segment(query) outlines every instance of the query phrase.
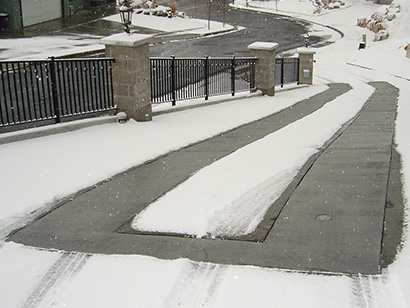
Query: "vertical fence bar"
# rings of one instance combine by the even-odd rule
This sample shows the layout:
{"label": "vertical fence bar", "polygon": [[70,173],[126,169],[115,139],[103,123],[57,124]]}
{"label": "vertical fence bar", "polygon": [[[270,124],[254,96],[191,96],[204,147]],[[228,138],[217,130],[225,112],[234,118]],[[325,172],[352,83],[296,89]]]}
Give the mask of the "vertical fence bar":
{"label": "vertical fence bar", "polygon": [[[28,113],[28,120],[31,121],[31,120],[37,118],[35,117],[34,108],[35,104],[31,101],[30,88],[29,86],[30,84],[28,77],[28,73],[30,70],[30,64],[28,61],[24,66],[24,75],[25,93],[26,98]],[[33,115],[34,112],[34,117]]]}
{"label": "vertical fence bar", "polygon": [[36,91],[35,90],[35,85],[34,81],[35,77],[33,76],[34,68],[34,63],[30,62],[28,64],[28,69],[29,67],[27,74],[28,78],[27,81],[27,85],[28,91],[27,89],[27,94],[31,99],[31,115],[33,120],[37,120],[39,112],[37,104],[35,98]]}
{"label": "vertical fence bar", "polygon": [[112,78],[111,80],[112,74],[111,76],[112,68],[111,61],[109,62],[103,62],[101,68],[102,79],[103,85],[103,89],[102,94],[104,98],[104,103],[107,107],[112,105],[113,99],[113,91]]}
{"label": "vertical fence bar", "polygon": [[175,60],[176,70],[176,88],[175,86],[176,92],[176,99],[180,100],[181,99],[185,99],[185,94],[183,90],[185,73],[184,67],[181,66],[181,61],[177,60]]}
{"label": "vertical fence bar", "polygon": [[115,61],[115,59],[114,59],[107,61],[106,65],[108,65],[107,74],[108,74],[107,79],[108,77],[109,86],[107,86],[107,90],[108,88],[110,92],[109,95],[110,100],[109,105],[110,109],[115,107],[114,96],[113,83],[112,74],[113,64]]}
{"label": "vertical fence bar", "polygon": [[17,68],[18,76],[19,88],[20,86],[19,92],[21,101],[19,101],[19,105],[21,105],[20,116],[20,122],[26,122],[27,120],[27,107],[28,107],[25,100],[24,99],[24,84],[22,74],[22,67],[26,66],[24,62],[21,63],[17,63]]}
{"label": "vertical fence bar", "polygon": [[171,59],[167,59],[164,61],[164,65],[162,68],[163,72],[162,76],[166,78],[162,79],[164,83],[163,90],[163,94],[166,98],[168,100],[172,101],[171,84],[172,79],[171,70],[172,61]]}
{"label": "vertical fence bar", "polygon": [[106,73],[108,75],[110,63],[112,63],[108,61],[99,61],[97,64],[97,68],[99,83],[99,94],[101,102],[101,104],[104,109],[108,109],[110,105],[110,97],[109,99],[110,89],[111,85],[109,81],[109,76],[107,76],[107,84],[105,81],[105,77]]}
{"label": "vertical fence bar", "polygon": [[[3,98],[0,97],[0,124],[5,125],[9,123],[7,105],[7,101],[5,85],[5,80],[6,72],[8,71],[4,71],[3,67],[3,63],[0,63],[1,74],[0,76],[1,80],[1,84],[3,92],[2,91],[3,97],[2,95]],[[2,99],[4,103],[4,109],[3,106]]]}
{"label": "vertical fence bar", "polygon": [[282,57],[281,66],[281,87],[283,87],[284,83],[284,66],[285,64],[284,57]]}
{"label": "vertical fence bar", "polygon": [[96,78],[94,61],[88,61],[88,66],[90,78],[90,91],[92,104],[92,108],[90,111],[90,112],[100,110],[100,106],[99,102],[97,98],[97,91],[98,89],[96,85]]}
{"label": "vertical fence bar", "polygon": [[[4,86],[4,94],[5,100],[7,104],[7,123],[12,123],[13,120],[12,115],[12,109],[11,92],[10,81],[9,64],[7,63],[5,63],[5,73],[7,77],[6,79],[7,79]],[[8,91],[6,89],[7,87]]]}
{"label": "vertical fence bar", "polygon": [[299,80],[300,80],[299,76],[300,78],[299,73],[300,59],[298,56],[297,61],[297,69],[296,67],[297,73],[297,85],[299,85]]}
{"label": "vertical fence bar", "polygon": [[171,85],[171,60],[167,58],[162,60],[164,61],[160,61],[160,76],[158,81],[162,83],[162,87],[161,84],[159,87],[161,96],[164,100],[168,101],[172,101]]}
{"label": "vertical fence bar", "polygon": [[[42,108],[41,101],[41,96],[39,80],[41,78],[39,72],[37,63],[33,63],[34,71],[33,70],[34,74],[35,86],[37,97],[38,107],[40,120],[44,118],[44,109]],[[41,69],[41,65],[40,63],[40,67]],[[34,97],[35,99],[35,94]]]}
{"label": "vertical fence bar", "polygon": [[[13,110],[13,105],[11,89],[10,80],[9,63],[6,63],[6,68],[7,84],[9,100],[8,106],[9,104],[9,112],[7,113],[8,119],[8,123],[14,123]],[[6,97],[6,90],[4,90],[4,97]],[[6,87],[3,88],[6,89]]]}
{"label": "vertical fence bar", "polygon": [[50,71],[51,91],[51,100],[54,108],[54,112],[56,117],[55,122],[57,123],[61,123],[61,113],[58,101],[57,88],[56,70],[55,65],[55,58],[51,56],[50,61]]}
{"label": "vertical fence bar", "polygon": [[62,90],[64,94],[65,102],[65,110],[64,115],[69,115],[73,113],[72,103],[72,97],[69,85],[69,67],[67,62],[63,62],[62,64],[61,62],[62,69],[61,67],[62,74],[61,79],[62,77]]}
{"label": "vertical fence bar", "polygon": [[77,88],[79,91],[78,95],[80,99],[79,98],[80,106],[80,113],[84,114],[86,110],[85,111],[86,100],[83,83],[81,77],[82,79],[82,67],[81,62],[80,62],[76,60],[74,63],[75,63],[76,69],[76,73],[78,88]]}
{"label": "vertical fence bar", "polygon": [[56,62],[55,60],[55,75],[56,79],[55,84],[58,99],[59,103],[60,119],[66,114],[65,108],[64,107],[66,99],[62,88],[63,86],[61,74],[62,69],[61,68],[61,62]]}
{"label": "vertical fence bar", "polygon": [[205,100],[208,100],[209,96],[209,71],[208,73],[209,67],[209,56],[206,56],[204,60],[204,78]]}
{"label": "vertical fence bar", "polygon": [[92,105],[89,91],[90,87],[89,78],[88,67],[88,63],[83,61],[78,61],[81,63],[82,67],[82,83],[84,87],[85,103],[85,113],[88,113],[90,109],[91,111],[92,109]]}
{"label": "vertical fence bar", "polygon": [[235,94],[235,56],[233,56],[231,60],[231,88],[232,96],[236,95]]}
{"label": "vertical fence bar", "polygon": [[75,67],[73,62],[71,61],[67,63],[67,65],[69,68],[69,77],[71,81],[70,98],[72,101],[72,113],[74,114],[78,114],[79,112],[79,97],[78,99],[74,90],[75,86],[76,86],[75,81],[76,81],[75,74]]}
{"label": "vertical fence bar", "polygon": [[86,61],[88,72],[89,80],[90,84],[89,89],[90,97],[89,95],[91,109],[87,111],[91,112],[95,110],[98,110],[98,106],[97,101],[95,97],[96,90],[97,90],[95,86],[94,72],[93,65],[92,61]]}
{"label": "vertical fence bar", "polygon": [[93,110],[97,111],[102,109],[101,106],[100,100],[98,98],[99,89],[97,83],[96,66],[94,65],[96,65],[95,61],[90,61],[90,69],[92,73],[91,72],[92,96],[94,109]]}
{"label": "vertical fence bar", "polygon": [[184,80],[183,78],[184,70],[183,72],[183,67],[180,66],[180,62],[178,59],[174,59],[174,66],[175,72],[174,70],[175,78],[175,101],[180,100],[184,98],[182,89],[181,88],[183,85]]}
{"label": "vertical fence bar", "polygon": [[[100,103],[99,104],[99,105],[102,111],[106,109],[106,105],[103,96],[103,91],[104,87],[102,85],[101,79],[102,75],[102,71],[100,68],[100,61],[97,61],[94,63],[95,67],[94,68],[96,76],[96,86],[98,89],[98,93],[97,98]],[[101,61],[103,64],[104,62]]]}
{"label": "vertical fence bar", "polygon": [[158,86],[158,88],[160,96],[161,97],[165,100],[168,98],[167,92],[163,90],[167,87],[170,77],[168,71],[169,61],[167,58],[165,61],[165,59],[162,61],[158,61],[158,70],[160,75],[158,77],[158,82],[161,82],[162,86]]}
{"label": "vertical fence bar", "polygon": [[89,72],[89,63],[84,61],[80,61],[82,65],[83,86],[85,83],[85,87],[84,91],[86,99],[85,110],[86,113],[92,110],[92,100],[90,90],[91,86]]}
{"label": "vertical fence bar", "polygon": [[172,102],[172,106],[175,106],[176,104],[176,92],[175,87],[176,83],[175,68],[175,56],[172,55],[171,58],[171,88]]}
{"label": "vertical fence bar", "polygon": [[50,118],[54,118],[54,117],[51,98],[49,92],[50,94],[49,77],[49,73],[46,68],[50,69],[50,67],[49,62],[43,62],[45,63],[40,63],[40,83],[42,91],[42,98],[45,115],[46,119]]}
{"label": "vertical fence bar", "polygon": [[14,104],[13,111],[14,109],[13,115],[14,123],[19,123],[20,121],[20,112],[18,96],[18,92],[17,79],[16,75],[17,75],[15,67],[16,62],[15,64],[13,61],[12,65],[13,83],[14,94],[15,94]]}
{"label": "vertical fence bar", "polygon": [[[8,111],[7,113],[8,123],[13,123],[13,118],[12,111],[13,113],[12,98],[12,92],[10,84],[10,79],[9,66],[7,62],[6,65],[6,70],[7,82],[5,87],[3,88],[6,89],[7,87],[8,91]],[[7,102],[6,90],[4,91],[5,93],[6,100]]]}

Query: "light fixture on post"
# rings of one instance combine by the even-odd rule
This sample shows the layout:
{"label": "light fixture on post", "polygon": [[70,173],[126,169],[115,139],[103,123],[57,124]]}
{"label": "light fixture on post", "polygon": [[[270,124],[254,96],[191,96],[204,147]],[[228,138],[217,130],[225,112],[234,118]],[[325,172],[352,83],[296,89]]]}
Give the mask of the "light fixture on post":
{"label": "light fixture on post", "polygon": [[129,25],[130,26],[132,22],[132,14],[134,10],[132,6],[131,7],[132,0],[124,0],[120,2],[121,7],[120,5],[119,9],[118,9],[120,13],[121,21],[125,28],[124,30],[126,33],[130,33]]}
{"label": "light fixture on post", "polygon": [[310,43],[310,37],[308,33],[307,33],[304,35],[305,47],[309,47]]}

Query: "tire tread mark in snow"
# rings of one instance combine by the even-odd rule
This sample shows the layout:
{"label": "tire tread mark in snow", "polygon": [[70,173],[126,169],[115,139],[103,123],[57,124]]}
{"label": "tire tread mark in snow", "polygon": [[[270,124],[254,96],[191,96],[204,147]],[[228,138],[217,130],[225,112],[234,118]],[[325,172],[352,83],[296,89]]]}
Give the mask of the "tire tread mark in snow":
{"label": "tire tread mark in snow", "polygon": [[222,265],[207,263],[195,263],[191,262],[188,271],[184,271],[178,279],[178,282],[175,286],[170,295],[163,303],[163,307],[180,307],[184,308],[199,307],[205,307],[210,304],[210,300],[215,300],[215,293],[222,281],[225,273],[226,267]]}
{"label": "tire tread mark in snow", "polygon": [[26,308],[33,307],[38,307],[39,305],[45,298],[51,289],[63,283],[71,277],[80,271],[87,261],[90,256],[86,254],[80,253],[70,252],[64,252],[62,255],[47,272],[44,276],[40,282],[30,295],[25,302],[22,307]]}
{"label": "tire tread mark in snow", "polygon": [[353,278],[353,301],[352,306],[359,308],[380,308],[389,307],[389,301],[385,293],[384,278],[383,276],[367,276],[359,275]]}

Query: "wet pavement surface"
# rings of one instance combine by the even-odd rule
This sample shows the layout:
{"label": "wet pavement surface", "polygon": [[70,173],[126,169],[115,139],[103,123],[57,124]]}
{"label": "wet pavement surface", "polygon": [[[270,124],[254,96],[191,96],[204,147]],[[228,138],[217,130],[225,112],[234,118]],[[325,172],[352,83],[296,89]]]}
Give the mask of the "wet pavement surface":
{"label": "wet pavement surface", "polygon": [[[236,9],[231,9],[224,14],[214,8],[210,19],[246,28],[222,35],[214,35],[197,39],[193,37],[186,38],[181,34],[175,37],[162,39],[167,44],[160,44],[161,39],[158,39],[156,44],[150,48],[150,56],[188,56],[193,57],[206,55],[211,56],[251,56],[247,46],[256,41],[273,41],[279,43],[278,52],[304,46],[304,40],[303,36],[308,30],[308,23],[297,21],[287,18],[268,14]],[[70,16],[27,27],[20,30],[0,32],[0,39],[21,38],[32,38],[38,36],[49,36],[53,37],[62,36],[78,41],[84,41],[84,46],[98,44],[100,38],[124,31],[120,23],[104,20],[103,18],[117,13],[117,9],[111,9],[80,15]],[[186,11],[188,16],[204,19],[208,18],[206,10],[193,9],[190,2],[179,1],[179,5],[182,11]],[[160,31],[134,26],[131,32],[145,34],[158,34]],[[319,42],[323,38],[311,36],[310,40],[312,44]],[[2,51],[0,48],[0,59]]]}
{"label": "wet pavement surface", "polygon": [[[350,86],[345,84],[329,84],[329,90],[314,96],[278,113],[174,152],[132,169],[64,200],[52,211],[31,224],[11,235],[8,240],[32,246],[90,253],[129,254],[139,254],[168,259],[187,258],[197,261],[315,271],[372,274],[379,273],[383,255],[388,259],[393,250],[394,245],[382,252],[383,227],[386,204],[398,205],[397,193],[400,181],[393,141],[394,127],[398,90],[385,82],[370,83],[376,90],[356,117],[347,123],[314,155],[308,160],[294,180],[271,208],[255,232],[246,238],[216,239],[201,239],[165,234],[143,234],[132,231],[129,226],[131,218],[154,200],[188,178],[193,172],[234,151],[273,132],[322,106],[336,97],[350,90]],[[400,218],[392,212],[390,235],[396,238]]]}
{"label": "wet pavement surface", "polygon": [[[93,253],[140,254],[169,259],[184,257],[198,261],[316,271],[373,274],[379,273],[381,266],[390,262],[400,242],[402,215],[399,157],[393,145],[394,125],[398,91],[386,82],[371,83],[375,88],[375,92],[355,119],[346,124],[319,152],[308,161],[288,188],[272,206],[254,233],[243,238],[219,239],[199,239],[163,234],[138,234],[129,228],[130,219],[154,200],[186,179],[195,171],[232,152],[298,119],[298,114],[311,112],[350,89],[347,84],[332,84],[327,91],[297,104],[293,108],[249,124],[136,167],[62,201],[51,211],[24,228],[13,233],[8,240],[38,247]],[[0,38],[19,38],[43,35],[54,36],[68,35],[80,39],[92,35],[99,37],[121,32],[123,26],[100,18],[116,11],[108,11],[89,15],[73,16],[16,31],[0,33]],[[182,43],[153,46],[153,55],[211,55],[246,54],[248,43],[257,40],[256,36],[243,30],[215,39],[188,40]],[[282,43],[277,39],[281,36],[270,33],[262,39],[280,42],[283,48],[291,48],[304,44],[301,35],[306,29],[304,24],[295,24],[289,39],[298,42],[291,46],[286,43],[287,26],[282,30],[284,39]],[[257,24],[249,25],[261,33],[277,17],[267,17],[263,14],[246,16]],[[141,33],[152,33],[151,29],[133,29]],[[236,10],[230,18],[239,21]],[[118,191],[121,197],[116,199]]]}
{"label": "wet pavement surface", "polygon": [[[245,29],[220,36],[178,42],[155,46],[151,50],[151,56],[216,56],[250,56],[251,54],[247,47],[250,44],[256,41],[262,41],[277,42],[279,45],[277,52],[293,49],[304,46],[304,35],[308,30],[309,23],[297,21],[282,16],[278,16],[270,14],[237,9],[227,9],[224,14],[217,2],[211,8],[211,19],[217,21],[226,23],[237,26],[245,27]],[[182,0],[177,2],[181,10],[187,13],[188,16],[208,20],[208,6],[199,1],[196,9],[193,2],[189,0]],[[322,39],[319,37],[311,36],[311,44],[318,43]]]}

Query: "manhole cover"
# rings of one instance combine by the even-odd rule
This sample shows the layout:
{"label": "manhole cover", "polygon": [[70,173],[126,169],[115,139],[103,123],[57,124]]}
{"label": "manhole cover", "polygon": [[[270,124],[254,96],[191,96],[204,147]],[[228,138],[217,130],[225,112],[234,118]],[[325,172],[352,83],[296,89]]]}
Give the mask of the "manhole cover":
{"label": "manhole cover", "polygon": [[329,215],[325,214],[321,214],[321,215],[316,216],[316,220],[321,221],[329,221],[333,220],[333,217]]}

